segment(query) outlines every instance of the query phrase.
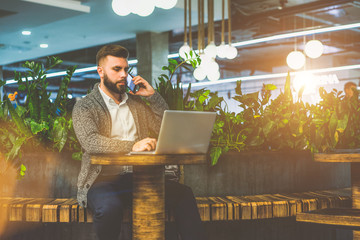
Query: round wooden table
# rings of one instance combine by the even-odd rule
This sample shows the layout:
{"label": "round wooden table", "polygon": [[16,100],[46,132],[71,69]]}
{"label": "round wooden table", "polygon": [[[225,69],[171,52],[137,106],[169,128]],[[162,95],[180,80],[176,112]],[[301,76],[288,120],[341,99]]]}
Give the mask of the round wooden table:
{"label": "round wooden table", "polygon": [[185,154],[163,155],[134,155],[112,154],[102,154],[100,155],[92,155],[91,160],[92,164],[109,165],[116,165],[133,166],[133,207],[132,211],[133,227],[133,239],[138,240],[156,240],[165,240],[165,184],[164,165],[202,164],[206,163],[206,155],[202,154]]}

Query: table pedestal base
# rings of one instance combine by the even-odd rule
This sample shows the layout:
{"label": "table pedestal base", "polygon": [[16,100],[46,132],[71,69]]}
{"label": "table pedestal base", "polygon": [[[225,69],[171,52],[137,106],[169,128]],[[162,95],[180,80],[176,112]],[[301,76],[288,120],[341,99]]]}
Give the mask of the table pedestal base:
{"label": "table pedestal base", "polygon": [[132,215],[133,221],[133,239],[136,240],[165,240],[165,205],[164,198],[165,200],[164,166],[133,166],[133,211]]}

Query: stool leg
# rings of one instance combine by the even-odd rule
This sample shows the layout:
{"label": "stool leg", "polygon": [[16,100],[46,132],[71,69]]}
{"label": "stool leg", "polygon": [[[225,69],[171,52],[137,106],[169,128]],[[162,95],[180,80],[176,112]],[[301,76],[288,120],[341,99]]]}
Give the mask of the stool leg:
{"label": "stool leg", "polygon": [[133,169],[133,240],[165,240],[165,205],[164,166],[134,166]]}

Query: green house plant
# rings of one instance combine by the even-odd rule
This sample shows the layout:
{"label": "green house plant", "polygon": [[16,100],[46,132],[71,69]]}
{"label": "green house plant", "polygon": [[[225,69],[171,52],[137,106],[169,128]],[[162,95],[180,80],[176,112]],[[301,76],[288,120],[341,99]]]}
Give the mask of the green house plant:
{"label": "green house plant", "polygon": [[[261,91],[247,94],[243,94],[241,88],[241,81],[237,82],[234,100],[239,101],[239,112],[230,112],[222,98],[206,89],[201,89],[191,93],[191,84],[186,94],[182,90],[179,78],[174,86],[170,81],[176,69],[187,63],[184,59],[180,64],[174,60],[170,60],[169,66],[162,69],[169,70],[170,77],[164,74],[159,78],[158,90],[168,103],[171,109],[206,111],[217,111],[218,115],[214,127],[210,150],[211,164],[215,165],[221,155],[229,151],[241,152],[248,151],[309,150],[316,152],[332,151],[337,148],[359,148],[360,114],[358,95],[357,91],[351,99],[345,99],[341,92],[334,90],[328,94],[322,87],[319,91],[322,101],[314,105],[310,105],[302,100],[302,95],[304,88],[300,89],[295,100],[292,93],[290,74],[286,78],[284,89],[275,99],[271,99],[271,91],[275,90],[276,86],[272,84],[264,84]],[[194,67],[201,61],[197,60]]]}
{"label": "green house plant", "polygon": [[[29,70],[24,74],[15,71],[15,79],[18,83],[18,91],[26,94],[26,100],[24,105],[19,105],[15,98],[17,94],[9,95],[9,97],[4,96],[0,104],[0,151],[2,155],[0,161],[4,161],[6,166],[13,165],[19,170],[20,176],[24,176],[26,167],[23,163],[25,159],[23,159],[24,153],[32,151],[72,151],[74,159],[81,159],[81,149],[76,139],[72,126],[70,103],[67,91],[71,78],[77,66],[67,68],[66,74],[61,81],[57,96],[54,101],[50,101],[50,94],[47,90],[48,82],[46,78],[47,72],[63,62],[58,57],[49,57],[45,64],[34,62],[26,62],[22,65]],[[1,171],[6,172],[6,168]],[[4,85],[5,81],[0,84]]]}

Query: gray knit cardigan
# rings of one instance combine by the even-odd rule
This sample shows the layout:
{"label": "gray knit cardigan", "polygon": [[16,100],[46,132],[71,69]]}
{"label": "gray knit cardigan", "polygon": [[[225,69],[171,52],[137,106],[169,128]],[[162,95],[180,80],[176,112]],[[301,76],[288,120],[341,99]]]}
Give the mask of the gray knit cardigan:
{"label": "gray knit cardigan", "polygon": [[[82,159],[81,168],[78,178],[77,188],[78,186],[77,200],[81,206],[87,207],[87,193],[101,171],[102,165],[91,165],[90,158],[90,154],[128,152],[131,150],[136,141],[126,141],[110,138],[111,134],[111,118],[109,112],[98,88],[98,83],[87,96],[76,102],[72,114],[74,130],[84,152]],[[169,107],[163,99],[156,91],[155,94],[145,99],[150,103],[149,106],[138,96],[129,95],[127,103],[132,114],[136,125],[138,138],[137,141],[150,136],[150,132],[157,134],[159,133],[163,112]]]}

